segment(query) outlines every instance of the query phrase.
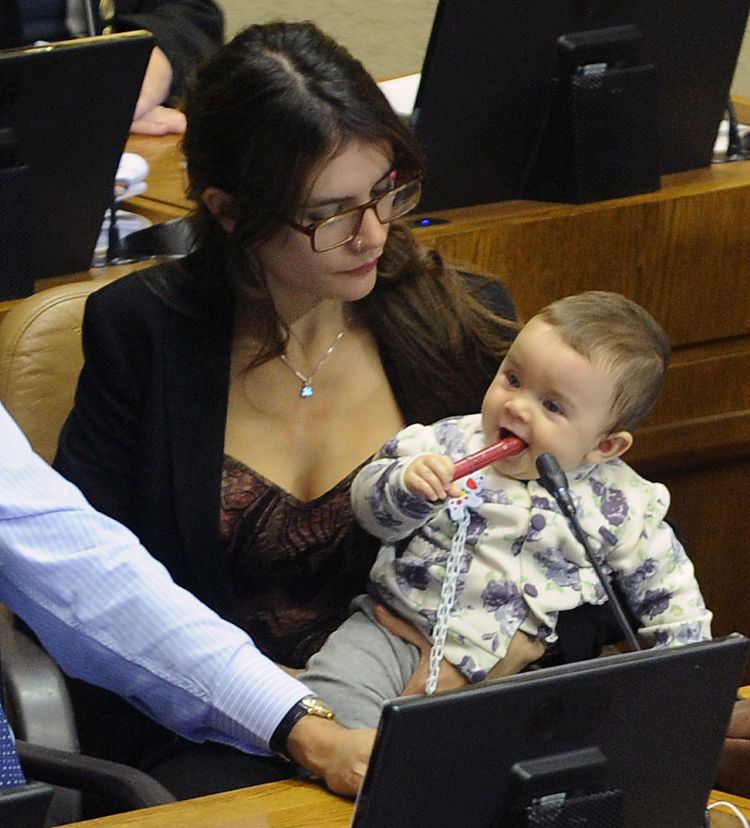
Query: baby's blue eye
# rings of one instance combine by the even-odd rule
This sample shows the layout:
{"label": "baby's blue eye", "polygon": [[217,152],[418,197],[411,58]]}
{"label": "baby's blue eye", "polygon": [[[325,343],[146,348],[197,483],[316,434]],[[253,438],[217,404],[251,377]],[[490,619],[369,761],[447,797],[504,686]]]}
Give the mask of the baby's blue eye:
{"label": "baby's blue eye", "polygon": [[509,386],[516,388],[520,387],[521,384],[520,379],[514,372],[509,371],[505,373],[506,380]]}
{"label": "baby's blue eye", "polygon": [[543,403],[544,408],[551,413],[558,414],[562,414],[563,411],[559,404],[552,400],[544,400]]}

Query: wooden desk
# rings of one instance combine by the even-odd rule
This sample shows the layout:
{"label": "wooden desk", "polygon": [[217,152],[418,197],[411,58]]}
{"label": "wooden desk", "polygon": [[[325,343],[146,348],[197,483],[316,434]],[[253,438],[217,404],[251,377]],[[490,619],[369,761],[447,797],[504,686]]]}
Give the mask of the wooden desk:
{"label": "wooden desk", "polygon": [[338,797],[311,783],[289,780],[215,795],[73,824],[67,827],[96,828],[244,828],[349,828],[353,811],[353,801]]}
{"label": "wooden desk", "polygon": [[[476,265],[500,276],[511,290],[522,315],[527,316],[558,296],[593,288],[616,290],[645,305],[663,324],[674,346],[674,357],[660,402],[646,425],[640,431],[628,458],[641,472],[668,485],[672,493],[671,516],[685,536],[708,606],[715,612],[714,633],[719,636],[736,630],[750,635],[750,603],[747,586],[750,581],[750,485],[750,160],[664,177],[660,192],[584,205],[568,205],[517,201],[439,212],[449,223],[415,231],[422,241],[452,259]],[[132,207],[157,221],[184,215],[191,205],[184,195],[185,175],[176,138],[132,137],[127,147],[149,159],[151,170],[147,193],[133,200]],[[39,289],[60,279],[39,282]],[[742,682],[750,683],[750,667]]]}
{"label": "wooden desk", "polygon": [[[284,781],[113,816],[71,824],[69,828],[184,828],[299,828],[349,828],[353,810],[353,802],[335,796],[310,783],[297,781]],[[711,813],[711,828],[738,828],[737,819],[729,813],[713,809]],[[716,792],[709,801],[730,800],[748,817],[750,817],[750,801]]]}

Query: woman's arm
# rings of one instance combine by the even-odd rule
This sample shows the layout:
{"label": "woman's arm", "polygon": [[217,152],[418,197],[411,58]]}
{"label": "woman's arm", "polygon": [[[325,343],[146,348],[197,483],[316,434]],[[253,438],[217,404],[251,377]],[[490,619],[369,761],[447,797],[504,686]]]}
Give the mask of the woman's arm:
{"label": "woman's arm", "polygon": [[134,504],[137,493],[137,479],[134,466],[139,456],[138,444],[143,424],[141,415],[146,388],[155,381],[152,372],[154,342],[144,318],[151,312],[148,291],[135,280],[128,285],[115,283],[89,297],[83,319],[82,340],[84,363],[78,382],[73,408],[62,429],[54,465],[57,471],[80,487],[94,508],[134,528]]}

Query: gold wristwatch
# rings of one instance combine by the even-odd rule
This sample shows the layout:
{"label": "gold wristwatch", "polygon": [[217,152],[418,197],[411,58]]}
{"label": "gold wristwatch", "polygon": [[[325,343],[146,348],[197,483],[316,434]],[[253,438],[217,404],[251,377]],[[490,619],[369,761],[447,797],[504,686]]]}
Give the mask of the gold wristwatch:
{"label": "gold wristwatch", "polygon": [[283,718],[275,730],[268,744],[272,751],[288,759],[286,748],[288,737],[292,729],[304,716],[309,715],[331,720],[335,720],[335,714],[322,699],[311,694],[299,700],[288,712]]}

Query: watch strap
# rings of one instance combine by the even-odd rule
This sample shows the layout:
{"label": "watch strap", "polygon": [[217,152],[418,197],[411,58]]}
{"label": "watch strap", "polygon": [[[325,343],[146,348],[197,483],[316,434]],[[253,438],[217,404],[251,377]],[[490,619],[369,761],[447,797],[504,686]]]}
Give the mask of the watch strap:
{"label": "watch strap", "polygon": [[286,751],[289,734],[295,725],[306,715],[313,715],[323,718],[334,719],[334,715],[323,702],[314,696],[307,696],[295,703],[278,724],[269,742],[269,746],[272,751],[288,759]]}

